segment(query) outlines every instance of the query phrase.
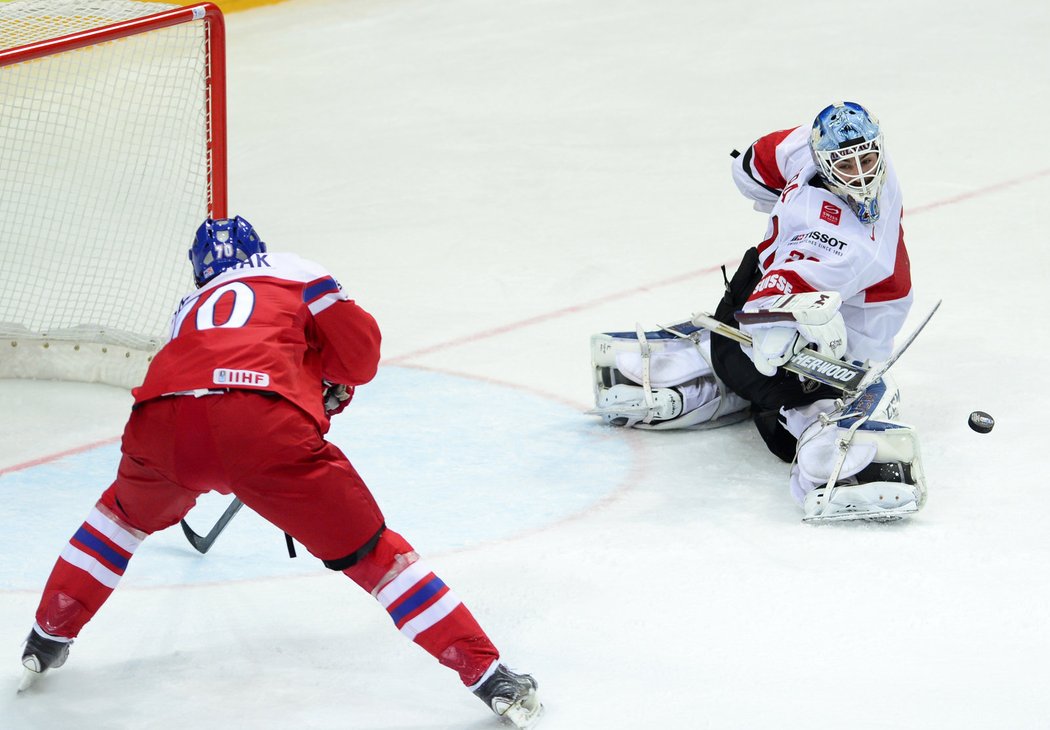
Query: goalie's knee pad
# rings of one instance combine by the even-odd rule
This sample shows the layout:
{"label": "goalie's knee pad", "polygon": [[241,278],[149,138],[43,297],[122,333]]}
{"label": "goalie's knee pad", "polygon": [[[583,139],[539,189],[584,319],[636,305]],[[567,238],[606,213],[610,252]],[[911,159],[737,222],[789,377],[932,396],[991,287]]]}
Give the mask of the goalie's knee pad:
{"label": "goalie's knee pad", "polygon": [[591,341],[592,369],[594,381],[595,408],[592,412],[612,425],[657,430],[697,427],[701,428],[725,425],[746,418],[748,403],[729,391],[714,374],[710,364],[710,334],[686,322],[664,330],[593,334]]}

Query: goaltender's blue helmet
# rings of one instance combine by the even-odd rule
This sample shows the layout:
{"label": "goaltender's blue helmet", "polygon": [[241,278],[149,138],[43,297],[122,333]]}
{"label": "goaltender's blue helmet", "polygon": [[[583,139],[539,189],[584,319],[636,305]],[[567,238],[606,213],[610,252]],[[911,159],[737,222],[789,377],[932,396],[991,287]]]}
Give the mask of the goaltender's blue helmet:
{"label": "goaltender's blue helmet", "polygon": [[883,137],[877,118],[859,104],[852,102],[837,102],[820,111],[813,124],[810,140],[810,148],[821,178],[828,189],[843,200],[862,223],[873,223],[879,219],[879,196],[885,180],[886,169],[883,151]]}
{"label": "goaltender's blue helmet", "polygon": [[254,254],[266,252],[266,245],[258,236],[249,222],[240,216],[234,218],[206,219],[197,230],[189,252],[189,258],[193,267],[195,283],[200,287],[228,268],[235,266],[248,259]]}

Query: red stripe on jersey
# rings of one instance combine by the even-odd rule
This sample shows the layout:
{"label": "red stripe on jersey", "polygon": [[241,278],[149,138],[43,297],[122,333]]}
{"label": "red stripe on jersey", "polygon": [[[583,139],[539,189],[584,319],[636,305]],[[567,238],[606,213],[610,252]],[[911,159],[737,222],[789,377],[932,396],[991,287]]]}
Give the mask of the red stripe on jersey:
{"label": "red stripe on jersey", "polygon": [[865,302],[869,303],[891,301],[903,298],[911,291],[910,260],[905,245],[903,227],[901,224],[897,246],[893,273],[888,277],[865,290]]}
{"label": "red stripe on jersey", "polygon": [[[771,219],[771,224],[772,230],[770,236],[758,244],[757,251],[760,256],[775,242],[779,234],[779,221],[778,216],[774,215]],[[775,252],[763,263],[763,268],[766,269],[772,264]]]}
{"label": "red stripe on jersey", "polygon": [[776,156],[776,149],[779,145],[794,129],[779,131],[766,135],[755,142],[753,146],[754,153],[753,158],[753,166],[767,185],[781,191],[787,183],[777,163]]}
{"label": "red stripe on jersey", "polygon": [[818,291],[796,272],[789,269],[779,269],[768,272],[758,283],[747,301],[755,300],[762,297],[789,294],[794,294]]}

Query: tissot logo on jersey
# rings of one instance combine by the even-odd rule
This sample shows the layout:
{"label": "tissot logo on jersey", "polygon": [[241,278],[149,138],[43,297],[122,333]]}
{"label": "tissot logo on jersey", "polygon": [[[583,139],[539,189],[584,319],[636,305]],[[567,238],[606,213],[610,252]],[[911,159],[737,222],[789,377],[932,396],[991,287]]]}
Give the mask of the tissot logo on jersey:
{"label": "tissot logo on jersey", "polygon": [[270,378],[268,374],[254,371],[218,368],[213,371],[213,383],[217,385],[226,386],[232,386],[267,387],[270,383]]}
{"label": "tissot logo on jersey", "polygon": [[840,254],[845,251],[848,244],[847,241],[841,240],[821,231],[814,230],[797,234],[790,240],[793,243],[800,243],[805,242],[827,251]]}

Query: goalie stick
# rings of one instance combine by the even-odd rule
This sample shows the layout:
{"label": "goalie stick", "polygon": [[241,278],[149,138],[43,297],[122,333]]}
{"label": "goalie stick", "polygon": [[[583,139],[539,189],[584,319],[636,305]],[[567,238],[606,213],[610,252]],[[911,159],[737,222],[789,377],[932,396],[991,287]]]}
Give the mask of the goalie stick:
{"label": "goalie stick", "polygon": [[884,373],[890,368],[909,347],[940,307],[942,300],[938,300],[931,309],[906,339],[896,349],[887,360],[877,367],[870,370],[858,385],[857,395],[861,394],[874,382],[881,378]]}
{"label": "goalie stick", "polygon": [[[939,299],[923,319],[886,361],[871,369],[866,368],[823,355],[807,346],[781,367],[796,374],[843,391],[846,405],[855,400],[873,383],[883,376],[908,348],[930,320],[942,303]],[[751,338],[748,334],[734,327],[727,325],[705,313],[695,314],[692,320],[693,324],[707,329],[716,334],[750,346]],[[690,337],[667,328],[662,328],[679,336]]]}
{"label": "goalie stick", "polygon": [[[860,392],[859,385],[868,373],[866,368],[823,355],[816,351],[807,347],[794,355],[782,368],[807,378],[843,391],[848,398]],[[751,346],[752,340],[748,334],[732,326],[725,324],[706,313],[700,313],[693,316],[692,323],[703,328],[744,345]],[[680,333],[669,330],[674,334]]]}
{"label": "goalie stick", "polygon": [[216,523],[206,535],[202,536],[194,532],[184,520],[179,521],[188,541],[197,551],[203,554],[208,552],[216,540],[243,505],[239,498],[235,498],[225,510]]}

